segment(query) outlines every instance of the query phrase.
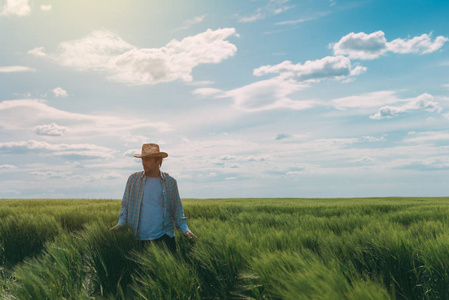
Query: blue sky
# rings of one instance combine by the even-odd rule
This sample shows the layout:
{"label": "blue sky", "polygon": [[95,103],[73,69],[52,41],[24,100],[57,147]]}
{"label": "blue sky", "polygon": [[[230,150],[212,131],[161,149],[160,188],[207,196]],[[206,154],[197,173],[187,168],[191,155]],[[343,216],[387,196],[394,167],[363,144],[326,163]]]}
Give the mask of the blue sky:
{"label": "blue sky", "polygon": [[142,170],[140,161],[132,157],[144,142],[157,142],[169,155],[161,168],[177,179],[182,197],[340,197],[385,196],[448,196],[447,181],[449,173],[449,1],[347,1],[335,0],[295,1],[291,0],[217,1],[203,0],[67,1],[0,0],[0,198],[54,197],[87,198],[121,198],[127,178],[133,172]]}

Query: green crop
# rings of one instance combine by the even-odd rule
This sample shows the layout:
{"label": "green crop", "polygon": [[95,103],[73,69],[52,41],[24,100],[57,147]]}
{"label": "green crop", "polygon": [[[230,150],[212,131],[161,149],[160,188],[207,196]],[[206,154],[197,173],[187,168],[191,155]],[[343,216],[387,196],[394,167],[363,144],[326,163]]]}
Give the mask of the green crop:
{"label": "green crop", "polygon": [[199,238],[197,242],[186,239],[179,230],[175,233],[179,251],[173,256],[166,249],[150,245],[144,248],[137,243],[129,230],[109,231],[117,222],[121,201],[113,200],[50,199],[18,200],[8,199],[0,200],[0,298],[11,299],[296,299],[449,299],[449,198],[376,198],[354,199],[281,199],[184,199],[183,204],[189,227]]}

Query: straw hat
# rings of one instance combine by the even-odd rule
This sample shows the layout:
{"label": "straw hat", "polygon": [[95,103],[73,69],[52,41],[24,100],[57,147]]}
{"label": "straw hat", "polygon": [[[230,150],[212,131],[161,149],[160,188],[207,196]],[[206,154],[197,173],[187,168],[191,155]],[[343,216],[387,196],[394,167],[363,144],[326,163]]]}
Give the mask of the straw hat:
{"label": "straw hat", "polygon": [[134,157],[138,158],[149,157],[160,157],[164,158],[168,157],[168,154],[164,152],[160,152],[159,145],[157,144],[151,143],[147,143],[142,145],[142,151],[140,155],[138,154],[134,154]]}

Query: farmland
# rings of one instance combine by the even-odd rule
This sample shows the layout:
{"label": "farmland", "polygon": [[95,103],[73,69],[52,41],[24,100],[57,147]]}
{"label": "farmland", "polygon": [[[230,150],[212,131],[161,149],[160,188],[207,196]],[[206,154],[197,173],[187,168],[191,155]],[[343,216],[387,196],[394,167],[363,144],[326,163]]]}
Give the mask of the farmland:
{"label": "farmland", "polygon": [[361,199],[183,199],[183,205],[189,227],[200,239],[195,242],[187,239],[177,230],[178,252],[174,257],[164,249],[156,247],[141,248],[128,230],[110,231],[110,227],[117,223],[120,201],[115,200],[47,199],[0,199],[0,297],[6,299],[437,299],[449,299],[449,198],[365,198]]}

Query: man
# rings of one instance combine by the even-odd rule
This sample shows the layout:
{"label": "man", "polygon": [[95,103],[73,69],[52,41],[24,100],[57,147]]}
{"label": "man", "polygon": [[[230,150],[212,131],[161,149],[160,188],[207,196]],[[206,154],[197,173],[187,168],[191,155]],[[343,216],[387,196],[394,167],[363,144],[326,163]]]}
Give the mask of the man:
{"label": "man", "polygon": [[176,253],[176,244],[174,236],[174,226],[179,227],[189,239],[197,239],[197,236],[190,231],[187,226],[179,194],[176,180],[167,173],[160,171],[163,158],[168,157],[168,153],[160,152],[158,144],[148,143],[143,144],[141,154],[135,154],[134,157],[141,158],[144,171],[133,173],[128,179],[121,205],[118,224],[110,229],[113,230],[120,228],[126,225],[130,227],[135,237],[144,244],[149,243],[164,243],[172,253]]}

